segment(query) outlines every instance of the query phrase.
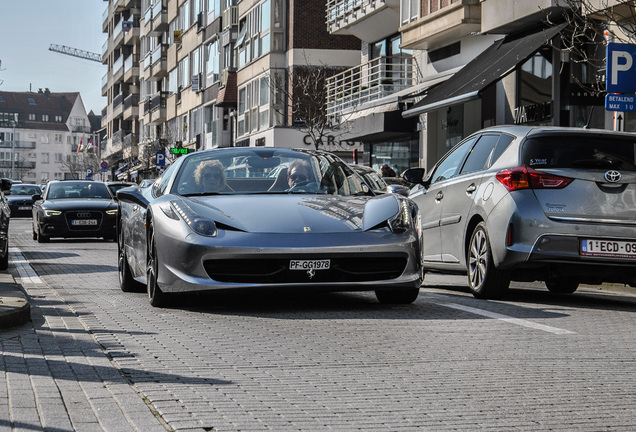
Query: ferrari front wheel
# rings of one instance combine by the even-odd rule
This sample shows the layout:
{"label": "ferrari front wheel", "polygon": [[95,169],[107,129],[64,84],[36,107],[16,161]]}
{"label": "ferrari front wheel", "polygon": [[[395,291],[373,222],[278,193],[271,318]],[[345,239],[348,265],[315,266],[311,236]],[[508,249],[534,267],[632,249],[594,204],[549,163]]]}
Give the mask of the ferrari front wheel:
{"label": "ferrari front wheel", "polygon": [[157,249],[152,222],[151,221],[148,233],[148,248],[147,271],[147,291],[150,304],[154,307],[161,307],[165,305],[167,300],[167,295],[161,291],[157,281],[158,273],[158,262]]}

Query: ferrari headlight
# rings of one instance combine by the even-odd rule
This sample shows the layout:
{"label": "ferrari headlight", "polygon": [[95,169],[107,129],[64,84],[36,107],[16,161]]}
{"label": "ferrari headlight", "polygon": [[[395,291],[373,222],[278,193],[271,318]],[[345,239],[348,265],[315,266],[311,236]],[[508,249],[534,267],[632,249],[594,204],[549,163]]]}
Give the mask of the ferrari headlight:
{"label": "ferrari headlight", "polygon": [[388,221],[392,231],[395,233],[401,233],[405,232],[410,228],[411,224],[408,206],[405,200],[399,200],[399,210],[397,214],[392,218]]}
{"label": "ferrari headlight", "polygon": [[106,214],[111,215],[116,215],[118,211],[117,209],[112,209],[110,210],[106,210]]}
{"label": "ferrari headlight", "polygon": [[44,214],[46,217],[59,216],[61,213],[61,211],[54,210],[44,209]]}
{"label": "ferrari headlight", "polygon": [[204,236],[213,237],[217,235],[217,229],[214,221],[208,218],[197,215],[187,204],[181,202],[171,201],[171,204],[174,210],[195,233]]}

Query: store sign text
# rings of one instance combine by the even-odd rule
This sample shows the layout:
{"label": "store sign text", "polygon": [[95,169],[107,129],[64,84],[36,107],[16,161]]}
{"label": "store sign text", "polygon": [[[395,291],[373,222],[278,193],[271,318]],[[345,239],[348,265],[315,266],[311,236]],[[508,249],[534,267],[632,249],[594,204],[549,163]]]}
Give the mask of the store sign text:
{"label": "store sign text", "polygon": [[523,124],[541,121],[552,118],[552,112],[553,102],[547,102],[519,107],[514,109],[514,124]]}
{"label": "store sign text", "polygon": [[[331,135],[327,135],[319,138],[318,143],[318,147],[324,147],[329,148],[334,147],[338,147],[342,149],[349,149],[352,147],[361,145],[361,143],[356,141],[350,140],[339,140],[337,141],[335,136]],[[314,143],[310,135],[305,135],[303,139],[304,144],[310,146],[314,146]]]}

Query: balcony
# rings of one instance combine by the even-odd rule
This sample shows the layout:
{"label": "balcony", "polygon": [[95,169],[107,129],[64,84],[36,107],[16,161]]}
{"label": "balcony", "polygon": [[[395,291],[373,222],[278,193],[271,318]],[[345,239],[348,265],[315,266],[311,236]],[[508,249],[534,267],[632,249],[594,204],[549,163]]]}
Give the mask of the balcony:
{"label": "balcony", "polygon": [[167,7],[164,1],[160,0],[152,6],[152,12],[151,25],[149,33],[150,36],[159,36],[163,33],[168,30],[169,23],[168,18]]}
{"label": "balcony", "polygon": [[164,91],[160,91],[152,95],[150,99],[150,124],[156,124],[164,122],[166,119],[166,101],[168,96],[168,92]]}
{"label": "balcony", "polygon": [[407,89],[420,82],[420,74],[415,60],[409,56],[396,56],[392,57],[380,57],[328,78],[326,83],[327,93],[327,116],[333,116],[359,108],[363,104],[388,96],[399,91]]}
{"label": "balcony", "polygon": [[113,100],[112,107],[113,105],[113,119],[115,119],[123,116],[123,109],[124,111],[123,104],[124,97],[123,93],[120,93],[114,97]]}
{"label": "balcony", "polygon": [[109,81],[109,73],[108,70],[102,78],[102,84],[101,91],[102,96],[106,96],[107,94],[108,87]]}
{"label": "balcony", "polygon": [[123,28],[123,24],[124,20],[120,18],[120,20],[115,26],[113,30],[113,48],[115,49],[120,48],[123,44],[124,35]]}
{"label": "balcony", "polygon": [[111,39],[107,38],[102,47],[102,64],[106,65],[108,62],[108,57],[109,59],[108,53],[109,55],[110,40]]}
{"label": "balcony", "polygon": [[151,56],[151,71],[150,75],[149,80],[153,81],[157,81],[168,75],[167,60],[167,56],[168,44],[160,44],[152,51]]}
{"label": "balcony", "polygon": [[113,83],[119,82],[122,79],[123,75],[123,63],[124,59],[123,55],[120,55],[119,58],[114,61],[112,69],[113,71]]}
{"label": "balcony", "polygon": [[128,120],[132,120],[138,118],[139,110],[139,95],[135,94],[129,94],[124,100],[124,104],[123,119],[124,121]]}
{"label": "balcony", "polygon": [[228,6],[222,13],[222,30],[226,30],[238,25],[238,6]]}
{"label": "balcony", "polygon": [[107,34],[108,30],[108,26],[110,19],[110,4],[107,4],[105,9],[102,15],[102,32]]}
{"label": "balcony", "polygon": [[71,132],[76,132],[89,133],[91,132],[90,127],[90,126],[73,125],[72,127],[71,125]]}
{"label": "balcony", "polygon": [[[36,167],[36,162],[32,161],[29,161],[17,160],[15,161],[14,161],[13,165],[15,169],[35,169]],[[0,163],[0,168],[11,168],[12,166],[11,160],[1,160]]]}
{"label": "balcony", "polygon": [[352,35],[364,41],[373,41],[385,38],[396,32],[400,24],[400,0],[327,0],[327,27],[330,34],[343,35]]}
{"label": "balcony", "polygon": [[131,19],[127,20],[130,22],[128,30],[124,29],[124,42],[123,40],[124,45],[134,45],[138,43],[140,35],[140,15],[133,15]]}
{"label": "balcony", "polygon": [[[402,36],[402,49],[424,50],[446,45],[472,33],[481,31],[481,4],[479,0],[457,0],[451,4],[444,6],[432,13],[420,17],[409,23],[403,25],[400,29]],[[530,2],[536,6],[536,2]]]}
{"label": "balcony", "polygon": [[130,54],[124,61],[124,77],[123,75],[124,82],[130,83],[135,82],[139,80],[139,57],[135,54]]}

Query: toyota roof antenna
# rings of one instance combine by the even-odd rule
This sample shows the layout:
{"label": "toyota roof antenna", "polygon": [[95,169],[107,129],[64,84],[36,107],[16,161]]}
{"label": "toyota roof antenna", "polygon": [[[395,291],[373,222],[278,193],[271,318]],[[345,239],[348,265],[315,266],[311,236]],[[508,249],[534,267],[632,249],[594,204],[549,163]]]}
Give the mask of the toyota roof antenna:
{"label": "toyota roof antenna", "polygon": [[595,106],[593,105],[591,108],[587,123],[586,124],[584,127],[584,129],[590,129],[590,124],[592,117]]}

